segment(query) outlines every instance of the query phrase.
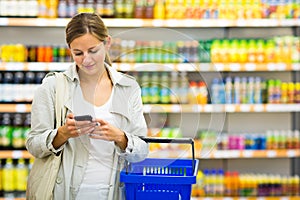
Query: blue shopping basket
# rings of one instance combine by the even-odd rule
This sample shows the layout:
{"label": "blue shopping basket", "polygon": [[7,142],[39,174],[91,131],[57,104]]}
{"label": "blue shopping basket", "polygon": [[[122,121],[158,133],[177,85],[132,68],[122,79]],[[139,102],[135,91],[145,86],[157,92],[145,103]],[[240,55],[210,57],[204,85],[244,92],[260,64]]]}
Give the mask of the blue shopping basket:
{"label": "blue shopping basket", "polygon": [[166,200],[190,200],[191,196],[192,184],[196,183],[196,177],[199,161],[194,158],[194,140],[189,138],[180,138],[176,139],[162,138],[156,138],[142,137],[143,140],[149,143],[188,143],[192,145],[192,159],[174,159],[168,158],[164,159],[152,158],[147,158],[141,162],[131,163],[122,170],[120,174],[120,181],[125,184],[126,198],[128,200],[160,200],[166,198]]}

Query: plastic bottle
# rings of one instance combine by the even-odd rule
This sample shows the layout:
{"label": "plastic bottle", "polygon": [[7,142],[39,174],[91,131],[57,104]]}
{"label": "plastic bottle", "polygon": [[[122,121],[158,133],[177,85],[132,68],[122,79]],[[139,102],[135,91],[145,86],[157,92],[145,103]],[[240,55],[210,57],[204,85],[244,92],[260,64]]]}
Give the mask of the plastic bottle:
{"label": "plastic bottle", "polygon": [[218,169],[216,175],[216,196],[219,197],[223,196],[224,194],[224,170],[222,169]]}
{"label": "plastic bottle", "polygon": [[254,104],[255,102],[255,98],[254,100],[255,94],[254,96],[255,92],[255,82],[254,84],[255,80],[254,77],[250,77],[248,78],[247,91],[247,103],[250,104]]}
{"label": "plastic bottle", "polygon": [[25,160],[23,158],[19,158],[17,162],[17,164],[15,170],[15,180],[17,197],[24,197],[26,192],[27,180],[28,174],[28,170],[25,164]]}
{"label": "plastic bottle", "polygon": [[2,119],[0,129],[0,146],[4,149],[11,149],[12,138],[13,126],[12,128],[11,115],[8,113],[4,113],[2,117]]}
{"label": "plastic bottle", "polygon": [[283,104],[287,104],[288,102],[288,84],[285,82],[284,81],[281,85],[281,97],[280,102]]}
{"label": "plastic bottle", "polygon": [[159,77],[157,72],[153,72],[151,76],[151,83],[149,92],[150,90],[150,103],[154,104],[159,103],[160,97],[160,92]]}
{"label": "plastic bottle", "polygon": [[262,104],[263,103],[262,96],[262,82],[260,77],[255,77],[254,90],[254,103],[258,104]]}
{"label": "plastic bottle", "polygon": [[178,76],[177,72],[172,71],[171,73],[170,84],[170,103],[175,104],[179,102],[179,83]]}
{"label": "plastic bottle", "polygon": [[160,98],[160,103],[165,104],[169,104],[170,102],[170,88],[169,77],[167,72],[163,72],[161,75],[161,81]]}
{"label": "plastic bottle", "polygon": [[31,128],[31,114],[29,113],[25,115],[25,119],[23,125],[24,125],[23,130],[22,137],[22,141],[23,145],[21,146],[25,147],[25,145],[26,139],[31,129],[30,126]]}
{"label": "plastic bottle", "polygon": [[2,198],[3,196],[3,170],[2,161],[0,158],[0,194]]}
{"label": "plastic bottle", "polygon": [[24,148],[23,135],[23,122],[22,115],[19,113],[15,113],[17,114],[14,114],[13,122],[13,126],[12,137],[12,145],[13,149],[22,149]]}
{"label": "plastic bottle", "polygon": [[214,78],[212,81],[211,85],[210,96],[211,103],[216,104],[221,104],[226,102],[225,85],[223,82],[223,80],[218,78]]}
{"label": "plastic bottle", "polygon": [[207,87],[204,81],[200,81],[198,84],[198,89],[197,100],[198,104],[204,105],[208,103],[208,94]]}
{"label": "plastic bottle", "polygon": [[294,99],[294,103],[300,103],[300,82],[296,82],[295,85],[295,90]]}
{"label": "plastic bottle", "polygon": [[7,158],[5,163],[3,167],[2,173],[3,189],[4,197],[7,198],[14,198],[14,192],[16,188],[15,185],[15,168],[13,164],[13,160],[11,158]]}
{"label": "plastic bottle", "polygon": [[196,81],[192,81],[189,83],[188,96],[188,103],[191,104],[197,104],[197,100],[198,88],[197,83]]}
{"label": "plastic bottle", "polygon": [[228,197],[232,196],[232,177],[231,172],[227,171],[226,171],[224,175],[224,188],[225,186],[224,196],[230,196]]}
{"label": "plastic bottle", "polygon": [[236,76],[234,79],[233,86],[233,103],[236,104],[240,104],[241,102],[241,88],[240,77]]}
{"label": "plastic bottle", "polygon": [[13,100],[14,90],[13,91],[14,86],[13,82],[14,78],[14,74],[11,72],[4,72],[3,79],[2,89],[3,91],[2,96],[2,100],[5,102],[11,102]]}
{"label": "plastic bottle", "polygon": [[226,77],[225,82],[225,89],[226,101],[225,99],[226,104],[232,104],[233,102],[233,89],[232,78],[230,77]]}
{"label": "plastic bottle", "polygon": [[288,85],[288,102],[286,103],[292,103],[290,104],[295,103],[295,86],[293,82],[289,82]]}
{"label": "plastic bottle", "polygon": [[188,103],[188,88],[189,84],[187,74],[186,72],[182,72],[180,73],[179,82],[180,82],[179,89],[179,93],[180,97],[179,95],[180,102],[181,104],[185,104]]}
{"label": "plastic bottle", "polygon": [[150,103],[150,77],[148,72],[142,72],[141,83],[141,90],[142,100],[144,104],[146,104]]}
{"label": "plastic bottle", "polygon": [[247,78],[246,77],[242,77],[241,82],[241,91],[240,89],[241,93],[240,91],[241,102],[242,104],[246,104],[248,103],[247,90],[247,84],[248,86],[247,82]]}

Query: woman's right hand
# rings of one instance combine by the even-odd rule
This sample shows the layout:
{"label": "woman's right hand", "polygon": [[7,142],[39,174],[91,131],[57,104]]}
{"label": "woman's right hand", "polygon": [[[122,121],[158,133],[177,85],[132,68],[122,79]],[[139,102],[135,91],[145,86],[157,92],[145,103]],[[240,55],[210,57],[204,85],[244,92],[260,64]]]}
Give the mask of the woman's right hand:
{"label": "woman's right hand", "polygon": [[95,121],[89,122],[91,121],[76,121],[74,118],[75,115],[73,113],[69,113],[66,118],[65,124],[57,129],[57,134],[54,139],[52,144],[56,149],[58,148],[66,142],[69,138],[73,138],[88,134],[94,131],[95,127],[97,124],[97,122]]}

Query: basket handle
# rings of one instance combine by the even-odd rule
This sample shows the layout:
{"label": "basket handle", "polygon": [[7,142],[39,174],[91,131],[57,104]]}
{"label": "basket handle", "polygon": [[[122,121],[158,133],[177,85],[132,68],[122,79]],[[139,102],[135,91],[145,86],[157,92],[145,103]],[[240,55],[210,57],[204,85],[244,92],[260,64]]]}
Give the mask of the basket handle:
{"label": "basket handle", "polygon": [[170,138],[152,137],[145,137],[141,136],[139,137],[147,143],[170,143],[187,144],[191,144],[192,148],[192,162],[193,172],[195,172],[195,157],[194,144],[194,140],[191,138]]}

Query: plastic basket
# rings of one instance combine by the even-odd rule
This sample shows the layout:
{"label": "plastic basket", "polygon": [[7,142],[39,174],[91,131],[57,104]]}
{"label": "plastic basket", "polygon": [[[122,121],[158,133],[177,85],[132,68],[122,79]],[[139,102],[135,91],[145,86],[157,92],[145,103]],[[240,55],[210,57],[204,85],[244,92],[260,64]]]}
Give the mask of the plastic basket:
{"label": "plastic basket", "polygon": [[160,200],[165,198],[169,198],[166,200],[190,200],[191,196],[192,184],[196,183],[196,177],[198,166],[199,161],[195,159],[193,153],[193,159],[172,159],[168,158],[164,159],[152,158],[148,158],[143,161],[135,163],[131,163],[128,168],[125,168],[120,174],[120,181],[125,184],[126,196],[126,200]]}

